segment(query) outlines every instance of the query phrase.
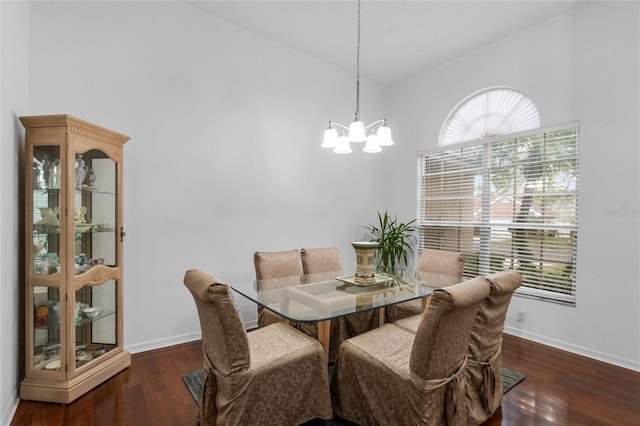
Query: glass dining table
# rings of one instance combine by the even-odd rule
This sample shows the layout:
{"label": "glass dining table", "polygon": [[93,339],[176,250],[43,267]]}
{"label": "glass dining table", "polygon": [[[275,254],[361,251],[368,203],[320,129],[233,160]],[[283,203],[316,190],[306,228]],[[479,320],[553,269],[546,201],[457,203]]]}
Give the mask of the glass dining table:
{"label": "glass dining table", "polygon": [[377,310],[380,326],[384,323],[385,307],[412,300],[421,299],[423,311],[428,298],[434,289],[457,283],[454,277],[431,273],[419,273],[398,275],[376,274],[374,283],[364,285],[356,282],[353,275],[338,276],[329,280],[325,275],[321,281],[318,276],[305,275],[231,284],[232,290],[270,311],[284,318],[285,321],[318,323],[318,339],[323,347],[326,359],[328,359],[331,323],[331,319],[366,311]]}

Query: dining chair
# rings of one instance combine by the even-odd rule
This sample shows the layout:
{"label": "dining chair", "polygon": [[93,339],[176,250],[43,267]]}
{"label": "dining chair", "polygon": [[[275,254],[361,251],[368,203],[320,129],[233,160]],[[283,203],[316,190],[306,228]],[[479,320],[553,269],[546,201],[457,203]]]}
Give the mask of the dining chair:
{"label": "dining chair", "polygon": [[[320,282],[334,280],[339,276],[343,274],[343,267],[340,258],[339,248],[331,247],[329,248],[301,248],[301,255],[305,283]],[[337,355],[338,349],[341,343],[349,338],[353,337],[378,327],[378,313],[376,309],[364,312],[356,313],[331,320],[328,361],[333,362]],[[313,337],[317,337],[317,327],[314,329],[308,329],[303,325],[300,329]]]}
{"label": "dining chair", "polygon": [[466,390],[466,402],[468,417],[468,424],[481,424],[491,417],[500,405],[503,397],[501,367],[502,369],[501,354],[504,325],[507,312],[513,293],[522,284],[522,277],[520,273],[514,270],[507,270],[487,276],[490,286],[490,294],[479,306],[471,334],[468,355],[468,360],[465,372],[467,385]]}
{"label": "dining chair", "polygon": [[465,375],[470,335],[479,305],[490,293],[489,282],[484,278],[479,277],[462,283],[435,290],[415,334],[392,323],[345,341],[340,347],[332,375],[331,390],[334,413],[343,418],[361,425],[464,425],[467,418],[464,403]]}
{"label": "dining chair", "polygon": [[[284,251],[256,251],[254,254],[254,262],[256,277],[256,283],[258,291],[300,284],[303,273],[303,269],[300,250],[296,249]],[[258,313],[258,327],[263,327],[270,324],[284,321],[282,317],[262,307],[260,305],[257,309]]]}
{"label": "dining chair", "polygon": [[[256,274],[256,283],[258,291],[297,285],[300,285],[304,280],[304,272],[301,253],[301,250],[295,249],[284,251],[258,251],[254,253],[254,262]],[[261,306],[257,307],[258,315],[258,328],[263,327],[274,323],[285,322],[283,317]],[[318,326],[318,322],[302,322],[286,321],[290,325],[296,329],[317,340],[319,336]]]}
{"label": "dining chair", "polygon": [[188,270],[184,277],[184,283],[194,298],[199,317],[202,334],[203,363],[204,375],[198,420],[201,426],[226,425],[297,425],[316,419],[332,419],[332,412],[324,352],[319,342],[283,323],[273,324],[247,333],[240,314],[228,286],[219,282],[209,274],[198,270]]}
{"label": "dining chair", "polygon": [[[424,249],[416,266],[416,273],[426,282],[433,287],[444,287],[458,283],[462,280],[465,259],[463,253],[442,250]],[[421,313],[423,304],[427,302],[428,300],[414,300],[390,306],[386,308],[385,317],[385,322],[393,322],[401,319],[410,317]]]}
{"label": "dining chair", "polygon": [[302,248],[300,251],[305,283],[319,282],[333,280],[338,276],[343,275],[343,266],[340,257],[339,249],[335,247],[329,247],[325,248]]}

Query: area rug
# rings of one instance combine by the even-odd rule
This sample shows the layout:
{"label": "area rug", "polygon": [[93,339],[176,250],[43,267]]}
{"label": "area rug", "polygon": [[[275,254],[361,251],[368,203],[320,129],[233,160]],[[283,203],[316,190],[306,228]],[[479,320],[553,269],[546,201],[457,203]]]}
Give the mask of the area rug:
{"label": "area rug", "polygon": [[[202,386],[203,370],[196,370],[182,376],[183,381],[196,402],[199,404],[202,391]],[[505,394],[523,380],[527,377],[521,373],[503,366],[501,373],[503,382],[503,393]]]}

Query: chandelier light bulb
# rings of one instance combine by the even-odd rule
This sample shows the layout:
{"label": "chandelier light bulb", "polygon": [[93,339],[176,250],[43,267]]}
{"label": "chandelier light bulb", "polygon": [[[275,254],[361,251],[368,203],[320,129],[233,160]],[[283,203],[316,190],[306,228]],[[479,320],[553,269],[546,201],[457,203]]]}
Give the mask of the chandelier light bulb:
{"label": "chandelier light bulb", "polygon": [[382,148],[380,146],[378,142],[378,138],[376,134],[371,134],[367,139],[365,146],[363,149],[364,152],[371,153],[377,153],[382,151]]}
{"label": "chandelier light bulb", "polygon": [[394,143],[391,137],[391,129],[384,124],[378,128],[377,132],[378,144],[381,146],[390,146],[394,145]]}
{"label": "chandelier light bulb", "polygon": [[344,136],[344,135],[337,138],[337,142],[336,146],[333,151],[334,153],[343,154],[348,154],[352,152],[347,136]]}
{"label": "chandelier light bulb", "polygon": [[367,139],[365,132],[364,126],[362,122],[354,120],[351,124],[349,128],[348,138],[349,142],[365,142]]}
{"label": "chandelier light bulb", "polygon": [[338,142],[338,138],[337,131],[330,127],[326,130],[325,129],[323,142],[321,146],[323,148],[334,148],[336,147]]}

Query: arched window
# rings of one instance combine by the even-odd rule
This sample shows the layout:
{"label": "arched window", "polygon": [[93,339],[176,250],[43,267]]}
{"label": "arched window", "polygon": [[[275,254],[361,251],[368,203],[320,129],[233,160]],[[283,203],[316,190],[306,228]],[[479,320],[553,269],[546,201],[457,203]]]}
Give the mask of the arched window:
{"label": "arched window", "polygon": [[438,145],[448,145],[459,142],[481,139],[493,136],[509,134],[540,127],[540,119],[538,111],[533,102],[522,93],[514,89],[507,87],[498,86],[483,89],[468,96],[453,108],[444,122],[440,131]]}
{"label": "arched window", "polygon": [[506,269],[518,269],[523,277],[522,285],[515,293],[519,295],[574,305],[576,301],[578,155],[580,128],[578,121],[541,128],[538,110],[531,100],[519,91],[506,87],[489,87],[468,96],[452,109],[442,126],[438,146],[418,153],[417,196],[418,258],[424,249],[448,250],[465,254],[464,278],[486,275]]}

